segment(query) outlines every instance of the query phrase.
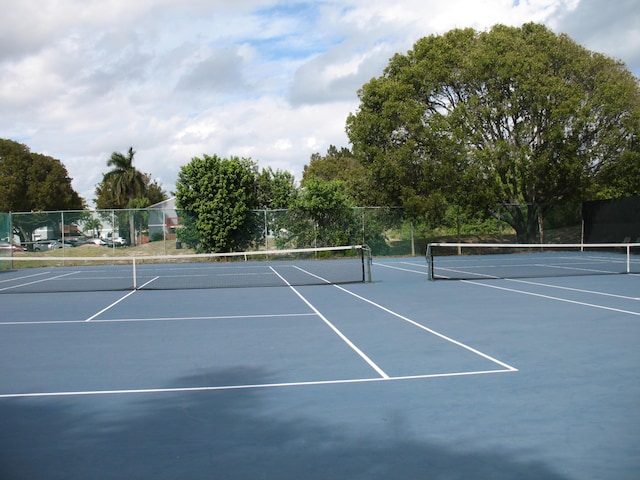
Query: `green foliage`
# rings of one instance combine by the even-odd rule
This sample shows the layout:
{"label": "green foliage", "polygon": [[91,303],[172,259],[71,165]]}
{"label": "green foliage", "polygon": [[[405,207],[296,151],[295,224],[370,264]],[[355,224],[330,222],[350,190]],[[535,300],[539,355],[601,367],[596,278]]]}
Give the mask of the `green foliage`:
{"label": "green foliage", "polygon": [[90,235],[95,238],[101,237],[100,236],[103,225],[99,218],[91,216],[84,221],[84,225],[85,233]]}
{"label": "green foliage", "polygon": [[332,145],[328,148],[326,155],[322,156],[318,153],[312,154],[309,165],[305,165],[301,185],[303,187],[312,180],[330,181],[337,180],[343,182],[345,194],[352,203],[360,205],[378,205],[376,190],[371,188],[367,171],[349,149],[345,148],[338,149]]}
{"label": "green foliage", "polygon": [[20,212],[58,210],[81,210],[84,206],[83,201],[73,188],[66,169],[60,161],[51,157],[31,152],[27,146],[10,140],[0,139],[0,211],[11,212]]}
{"label": "green foliage", "polygon": [[131,147],[125,155],[119,152],[113,152],[106,165],[113,168],[105,173],[102,180],[96,187],[96,198],[95,202],[98,209],[112,209],[139,208],[158,203],[168,198],[161,186],[156,180],[152,180],[151,175],[137,170],[134,165],[135,152]]}
{"label": "green foliage", "polygon": [[176,230],[176,236],[177,240],[186,246],[200,252],[202,251],[201,247],[200,236],[196,224],[197,219],[196,216],[183,210],[180,214],[181,222],[182,226]]}
{"label": "green foliage", "polygon": [[144,174],[134,167],[134,157],[136,153],[131,146],[126,155],[119,152],[113,152],[106,165],[113,168],[103,175],[103,180],[96,190],[97,199],[96,202],[98,208],[126,208],[132,199],[144,197],[145,191]]}
{"label": "green foliage", "polygon": [[[113,168],[105,173],[102,180],[96,187],[96,198],[95,202],[98,209],[140,209],[164,200],[168,197],[156,180],[152,181],[151,176],[136,169],[134,163],[135,152],[131,146],[126,155],[119,152],[113,152],[106,165]],[[131,245],[136,245],[136,234],[141,232],[141,225],[146,224],[147,218],[142,214],[121,212],[117,214],[120,234],[128,237]]]}
{"label": "green foliage", "polygon": [[627,151],[622,154],[619,161],[606,164],[597,172],[595,181],[590,198],[595,200],[599,200],[617,198],[640,195],[640,148],[639,151]]}
{"label": "green foliage", "polygon": [[[638,179],[638,145],[634,142],[638,135],[640,112],[640,95],[637,79],[620,63],[585,49],[563,35],[556,35],[542,25],[527,24],[519,28],[498,25],[486,33],[470,29],[453,30],[444,35],[421,38],[406,55],[395,54],[381,77],[372,79],[358,92],[361,102],[358,112],[348,117],[347,131],[356,155],[369,170],[375,188],[388,204],[403,204],[417,216],[425,211],[419,205],[458,204],[481,212],[490,205],[505,204],[504,217],[517,232],[520,241],[532,241],[538,232],[537,223],[551,205],[582,199],[608,188],[610,179],[631,175],[637,191]],[[634,189],[619,180],[612,189],[618,192]]]}
{"label": "green foliage", "polygon": [[306,183],[292,203],[285,221],[280,226],[277,243],[280,247],[287,245],[299,248],[321,246],[335,246],[350,245],[352,238],[357,235],[357,221],[344,193],[344,184],[339,181],[326,182],[315,179]]}
{"label": "green foliage", "polygon": [[160,183],[156,180],[152,180],[150,174],[144,174],[145,192],[146,192],[144,197],[147,201],[147,205],[154,205],[168,199],[168,195],[163,189]]}
{"label": "green foliage", "polygon": [[256,166],[251,160],[234,157],[222,159],[217,156],[204,155],[203,158],[194,157],[188,165],[181,167],[176,184],[176,201],[179,208],[185,211],[186,215],[194,220],[192,225],[185,225],[185,231],[178,231],[178,238],[193,246],[194,238],[198,237],[197,245],[200,251],[211,252],[224,252],[246,249],[256,238],[256,232],[260,230],[249,213],[251,209],[256,207],[257,202],[256,185]]}
{"label": "green foliage", "polygon": [[446,210],[442,222],[438,224],[438,228],[449,235],[474,235],[493,234],[499,230],[499,221],[495,218],[485,216],[477,212],[471,212],[462,208],[457,206],[449,205]]}
{"label": "green foliage", "polygon": [[355,220],[357,224],[354,229],[358,237],[351,238],[351,243],[367,245],[370,248],[373,255],[385,255],[390,253],[390,240],[388,236],[390,232],[400,230],[402,225],[404,214],[403,209],[390,207],[377,207],[363,208],[355,207],[354,212]]}
{"label": "green foliage", "polygon": [[270,167],[264,170],[256,177],[257,185],[257,191],[258,197],[257,202],[258,208],[265,209],[284,209],[288,207],[296,191],[295,182],[295,178],[290,172],[278,170],[274,172]]}

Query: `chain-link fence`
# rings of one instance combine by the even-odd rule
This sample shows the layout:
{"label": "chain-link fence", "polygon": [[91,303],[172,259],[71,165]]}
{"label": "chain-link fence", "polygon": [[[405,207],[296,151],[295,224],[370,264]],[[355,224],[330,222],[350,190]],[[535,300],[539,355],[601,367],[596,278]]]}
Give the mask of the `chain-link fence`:
{"label": "chain-link fence", "polygon": [[[293,210],[256,210],[251,212],[242,231],[242,242],[237,243],[244,250],[267,250],[364,244],[370,247],[374,255],[423,255],[429,241],[508,242],[518,240],[514,228],[504,220],[514,215],[514,205],[498,205],[491,214],[473,215],[456,206],[449,206],[436,215],[430,214],[421,218],[411,217],[400,207],[362,207],[347,209],[338,214],[322,215]],[[159,208],[120,210],[72,211],[0,214],[0,245],[4,256],[22,248],[28,252],[47,252],[58,251],[57,255],[99,256],[144,255],[167,255],[197,251],[201,243],[195,220],[174,207],[165,205]],[[538,209],[532,225],[535,241],[544,243],[577,242],[581,240],[581,212],[580,204]]]}
{"label": "chain-link fence", "polygon": [[6,213],[0,213],[0,257],[11,256],[12,248],[16,241],[12,238],[11,229],[11,216]]}

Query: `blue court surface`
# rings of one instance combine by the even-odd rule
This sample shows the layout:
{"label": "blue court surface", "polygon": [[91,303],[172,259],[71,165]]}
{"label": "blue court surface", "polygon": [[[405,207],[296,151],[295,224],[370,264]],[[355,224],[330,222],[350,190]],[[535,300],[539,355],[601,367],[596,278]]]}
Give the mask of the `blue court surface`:
{"label": "blue court surface", "polygon": [[178,290],[12,293],[0,294],[0,479],[445,479],[628,480],[640,478],[640,275],[630,274],[542,278],[428,281],[425,258],[374,258],[372,283]]}

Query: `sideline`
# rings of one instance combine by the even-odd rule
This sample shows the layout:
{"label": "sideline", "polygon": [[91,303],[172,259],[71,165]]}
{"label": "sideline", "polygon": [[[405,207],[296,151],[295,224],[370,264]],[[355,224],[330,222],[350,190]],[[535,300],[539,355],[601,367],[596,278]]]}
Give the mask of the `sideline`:
{"label": "sideline", "polygon": [[640,316],[640,312],[636,312],[622,309],[584,302],[558,297],[520,290],[513,288],[501,287],[496,285],[492,285],[470,280],[460,280],[460,282],[505,291],[516,293],[563,302],[578,305],[620,313],[632,315],[636,316]]}

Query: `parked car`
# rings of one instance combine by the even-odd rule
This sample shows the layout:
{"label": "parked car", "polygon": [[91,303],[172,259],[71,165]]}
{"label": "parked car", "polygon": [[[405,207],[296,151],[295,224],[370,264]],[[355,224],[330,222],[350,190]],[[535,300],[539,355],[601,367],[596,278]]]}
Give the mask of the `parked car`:
{"label": "parked car", "polygon": [[91,238],[90,240],[89,238],[89,243],[92,243],[96,245],[106,245],[106,243],[103,239],[99,238]]}
{"label": "parked car", "polygon": [[88,243],[89,239],[83,236],[74,236],[72,237],[67,238],[64,240],[68,240],[76,246],[80,246]]}
{"label": "parked car", "polygon": [[71,248],[75,247],[75,244],[69,240],[66,239],[62,240],[58,240],[52,243],[50,247],[51,250],[62,248]]}
{"label": "parked car", "polygon": [[16,252],[17,251],[23,251],[25,250],[22,246],[12,245],[8,242],[0,242],[0,250],[8,250]]}
{"label": "parked car", "polygon": [[111,247],[115,246],[116,247],[127,246],[128,244],[127,240],[122,237],[116,237],[112,239],[108,238],[105,241],[105,245]]}
{"label": "parked car", "polygon": [[32,247],[34,251],[45,251],[50,250],[55,241],[51,240],[40,240],[35,242],[34,241],[33,247]]}

